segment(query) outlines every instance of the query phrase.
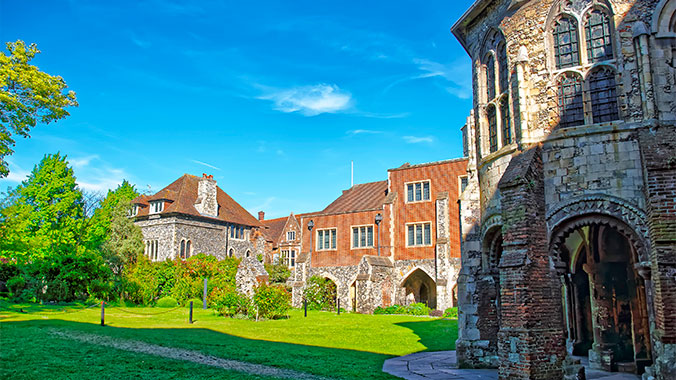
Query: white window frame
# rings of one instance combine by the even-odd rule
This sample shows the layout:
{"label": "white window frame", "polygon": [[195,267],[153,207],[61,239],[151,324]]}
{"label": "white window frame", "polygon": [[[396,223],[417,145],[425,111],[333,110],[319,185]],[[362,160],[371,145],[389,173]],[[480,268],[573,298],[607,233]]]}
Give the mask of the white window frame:
{"label": "white window frame", "polygon": [[287,241],[295,241],[296,239],[296,231],[290,230],[292,231],[287,231]]}
{"label": "white window frame", "polygon": [[248,235],[248,231],[247,227],[231,224],[228,229],[228,233],[229,239],[235,240],[242,241],[246,240],[246,236]]}
{"label": "white window frame", "polygon": [[[359,249],[370,249],[374,248],[375,234],[375,226],[372,224],[366,224],[362,225],[355,225],[351,226],[350,231],[350,249],[354,250]],[[361,231],[362,226],[366,228],[365,234],[365,246],[360,244],[362,236]],[[359,240],[355,246],[354,235],[354,228],[358,229],[358,240]],[[368,230],[369,226],[371,229],[371,243],[369,246],[368,237]]]}
{"label": "white window frame", "polygon": [[158,201],[151,201],[150,203],[150,207],[149,214],[154,214],[161,213],[164,209],[164,201],[160,200]]}
{"label": "white window frame", "polygon": [[[333,251],[337,250],[337,228],[335,227],[330,228],[317,229],[316,231],[315,242],[317,251]],[[335,239],[331,239],[333,238],[329,232],[329,246],[331,246],[331,248],[324,248],[323,245],[323,241],[325,240],[322,240],[322,248],[320,248],[320,241],[319,237],[320,233],[326,231],[335,231]]]}
{"label": "white window frame", "polygon": [[[405,234],[406,247],[412,247],[410,248],[419,247],[429,247],[433,246],[434,242],[433,236],[432,221],[422,221],[420,222],[414,222],[406,223],[405,226],[406,236]],[[416,236],[417,226],[421,226],[422,234],[422,244],[416,244]],[[429,225],[430,234],[429,235],[430,240],[429,244],[425,244],[425,225]],[[414,234],[413,239],[414,241],[412,245],[409,242],[409,226],[414,226]]]}
{"label": "white window frame", "polygon": [[[431,186],[431,179],[425,179],[421,180],[406,182],[404,184],[405,203],[415,203],[430,202],[432,197],[431,194],[432,191]],[[413,186],[413,200],[409,201],[408,192],[408,188],[409,184]],[[420,184],[420,191],[421,199],[416,201],[416,188],[415,188],[417,184]],[[428,185],[428,197],[426,200],[425,196],[424,185],[426,182]]]}
{"label": "white window frame", "polygon": [[130,216],[136,216],[138,215],[139,207],[137,204],[134,204],[132,207],[131,211],[130,209]]}

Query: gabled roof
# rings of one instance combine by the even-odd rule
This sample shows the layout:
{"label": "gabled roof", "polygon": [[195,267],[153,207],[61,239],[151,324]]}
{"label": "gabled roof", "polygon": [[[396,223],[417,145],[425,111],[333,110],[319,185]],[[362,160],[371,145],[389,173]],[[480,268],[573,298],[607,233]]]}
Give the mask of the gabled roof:
{"label": "gabled roof", "polygon": [[266,220],[260,222],[267,228],[262,231],[267,241],[277,242],[285,227],[288,221],[289,216],[284,217]]}
{"label": "gabled roof", "polygon": [[141,195],[131,202],[140,206],[137,217],[147,216],[149,212],[149,202],[156,200],[167,200],[164,209],[160,214],[169,214],[176,213],[211,219],[216,219],[222,221],[241,225],[252,226],[261,226],[261,223],[219,187],[217,186],[218,215],[215,217],[200,214],[194,206],[198,193],[198,185],[201,178],[190,174],[185,174],[152,196]]}
{"label": "gabled roof", "polygon": [[374,182],[354,185],[352,188],[343,191],[343,194],[323,210],[321,214],[330,214],[352,212],[371,210],[382,208],[384,202],[387,195],[387,181]]}

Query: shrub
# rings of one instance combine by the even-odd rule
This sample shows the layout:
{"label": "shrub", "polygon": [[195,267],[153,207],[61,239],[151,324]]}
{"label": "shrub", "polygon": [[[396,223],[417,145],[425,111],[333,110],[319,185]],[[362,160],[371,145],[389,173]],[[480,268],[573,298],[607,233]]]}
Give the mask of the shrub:
{"label": "shrub", "polygon": [[443,317],[447,318],[456,319],[458,318],[458,308],[456,307],[450,307],[452,308],[447,308],[444,312]]}
{"label": "shrub", "polygon": [[308,307],[311,310],[328,310],[330,311],[335,310],[336,292],[336,286],[334,282],[327,278],[323,278],[318,276],[312,276],[307,281],[307,285],[304,291],[304,296],[307,301]]}
{"label": "shrub", "polygon": [[248,313],[250,306],[250,300],[244,295],[231,288],[215,288],[209,295],[209,306],[213,309],[220,315],[229,316],[234,316],[240,314],[246,315]]}
{"label": "shrub", "polygon": [[374,310],[374,314],[396,314],[419,315],[429,315],[430,311],[429,307],[422,303],[414,303],[407,306],[396,305],[398,304],[386,307],[378,307]]}
{"label": "shrub", "polygon": [[13,277],[8,280],[7,281],[6,285],[11,294],[16,297],[20,295],[25,287],[26,287],[26,280],[23,276],[19,275],[14,277]]}
{"label": "shrub", "polygon": [[397,304],[386,307],[378,307],[374,310],[374,314],[406,314],[406,308],[403,306]]}
{"label": "shrub", "polygon": [[163,297],[158,300],[156,305],[157,307],[166,308],[170,308],[178,306],[178,302],[174,298],[170,297],[166,296],[168,297]]}
{"label": "shrub", "polygon": [[193,307],[196,308],[201,308],[203,304],[203,303],[202,299],[196,298],[186,300],[184,306],[189,307],[191,300],[193,303]]}
{"label": "shrub", "polygon": [[430,309],[428,306],[422,303],[414,303],[407,306],[406,307],[406,313],[404,314],[417,315],[429,315]]}
{"label": "shrub", "polygon": [[250,316],[252,311],[257,312],[257,318],[263,318],[272,319],[284,316],[291,307],[291,295],[282,287],[271,285],[262,284],[255,288],[255,292],[252,301],[254,307],[250,309]]}
{"label": "shrub", "polygon": [[264,264],[265,268],[268,273],[270,283],[281,284],[285,284],[287,280],[290,276],[291,272],[286,265],[280,264]]}

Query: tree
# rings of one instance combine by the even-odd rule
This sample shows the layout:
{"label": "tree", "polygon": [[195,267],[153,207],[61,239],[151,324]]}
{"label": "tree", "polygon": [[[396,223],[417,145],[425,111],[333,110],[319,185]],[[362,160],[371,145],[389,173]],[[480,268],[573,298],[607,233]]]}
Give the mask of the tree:
{"label": "tree", "polygon": [[75,181],[72,168],[69,167],[66,157],[57,153],[53,155],[46,155],[25,180],[11,192],[0,213],[0,253],[5,256],[20,258],[26,261],[48,257],[55,254],[78,251],[81,226],[84,217],[82,194]]}
{"label": "tree", "polygon": [[69,115],[65,108],[71,106],[77,106],[76,96],[73,91],[63,92],[68,87],[62,77],[50,75],[41,71],[29,62],[40,52],[35,44],[28,46],[21,40],[6,43],[9,56],[0,51],[0,178],[7,176],[9,172],[8,166],[4,158],[13,153],[12,147],[16,144],[11,135],[15,134],[25,137],[29,137],[29,132],[38,122],[46,124],[64,118]]}
{"label": "tree", "polygon": [[119,274],[125,265],[134,261],[139,254],[143,252],[143,237],[140,228],[134,224],[133,220],[129,217],[132,206],[130,202],[140,194],[128,181],[124,180],[114,191],[109,191],[105,199],[101,202],[101,206],[95,211],[89,226],[89,240],[94,245],[99,245],[104,259],[115,273]]}

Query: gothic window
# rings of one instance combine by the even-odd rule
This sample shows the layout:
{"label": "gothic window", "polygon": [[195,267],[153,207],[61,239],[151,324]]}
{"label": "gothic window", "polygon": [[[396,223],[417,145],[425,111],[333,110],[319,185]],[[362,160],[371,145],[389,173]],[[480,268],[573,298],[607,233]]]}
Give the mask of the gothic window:
{"label": "gothic window", "polygon": [[496,110],[494,105],[489,105],[486,110],[488,122],[490,152],[494,152],[497,151],[498,147],[497,126]]}
{"label": "gothic window", "polygon": [[499,77],[500,93],[504,93],[508,91],[508,86],[509,74],[507,60],[506,44],[503,42],[498,46],[497,55],[498,53]]}
{"label": "gothic window", "polygon": [[185,254],[186,258],[191,256],[191,241],[189,240],[187,241],[186,242],[186,247]]}
{"label": "gothic window", "polygon": [[617,101],[615,75],[611,70],[605,69],[601,69],[593,72],[588,78],[589,88],[589,92],[592,110],[593,122],[597,123],[616,120],[619,119],[619,113]]}
{"label": "gothic window", "polygon": [[591,63],[612,59],[613,58],[613,54],[610,30],[610,23],[609,16],[600,10],[592,10],[587,17],[585,27],[585,34],[587,45],[587,53],[590,64]]}
{"label": "gothic window", "polygon": [[556,65],[557,69],[565,68],[579,65],[579,48],[577,32],[577,22],[571,17],[564,16],[555,23],[553,33]]}
{"label": "gothic window", "polygon": [[495,99],[496,94],[495,83],[495,59],[492,54],[489,54],[486,61],[486,74],[487,96],[487,100]]}
{"label": "gothic window", "polygon": [[509,101],[507,95],[501,99],[500,107],[502,134],[502,141],[503,147],[512,143],[511,128],[510,116],[509,107]]}
{"label": "gothic window", "polygon": [[183,239],[180,244],[180,253],[179,255],[181,259],[185,259],[186,257],[185,251],[186,253],[185,247],[186,243]]}
{"label": "gothic window", "polygon": [[584,124],[583,95],[582,97],[582,81],[578,75],[571,73],[566,73],[559,78],[558,85],[558,107],[560,120],[558,125],[562,128]]}

